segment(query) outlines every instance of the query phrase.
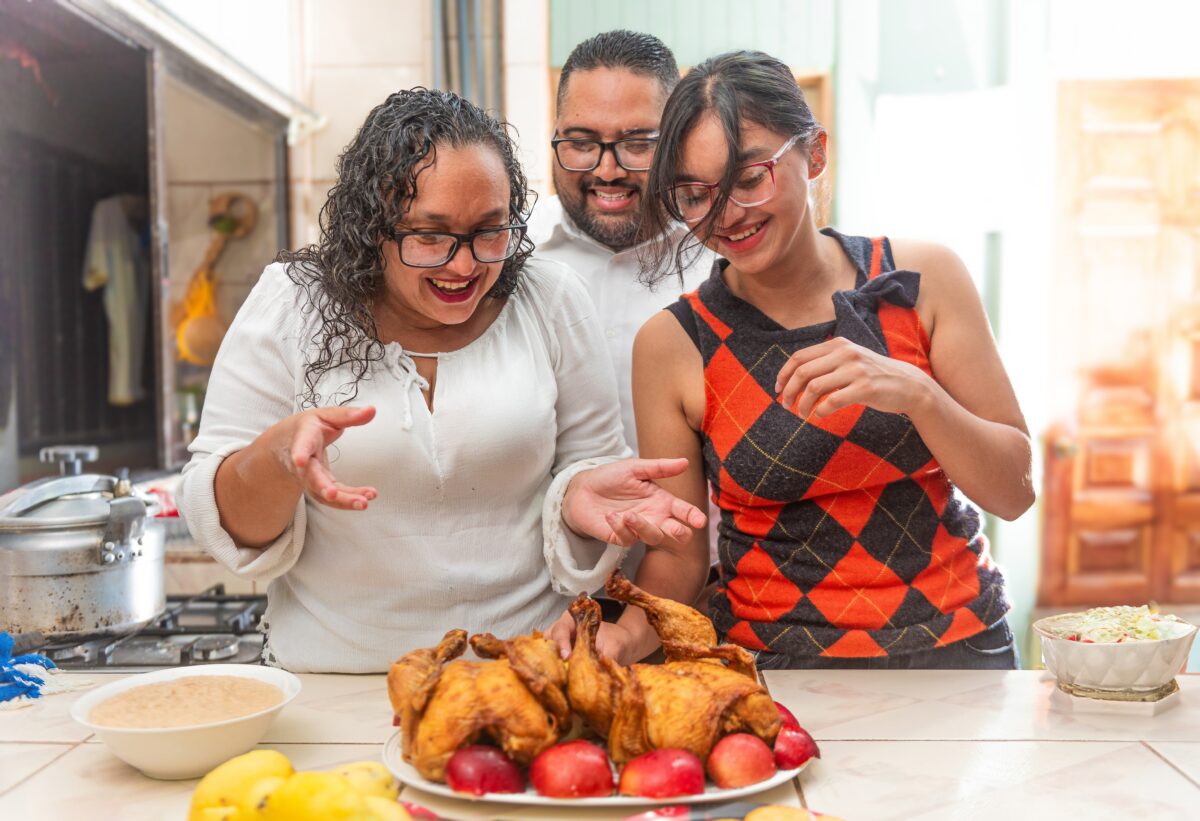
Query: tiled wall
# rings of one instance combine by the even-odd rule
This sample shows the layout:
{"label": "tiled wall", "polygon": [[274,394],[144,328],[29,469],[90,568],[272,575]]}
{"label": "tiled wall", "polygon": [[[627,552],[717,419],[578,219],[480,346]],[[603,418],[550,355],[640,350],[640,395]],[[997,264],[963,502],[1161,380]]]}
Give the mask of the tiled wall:
{"label": "tiled wall", "polygon": [[297,0],[300,12],[293,12],[293,95],[326,118],[326,126],[293,147],[291,154],[292,233],[293,245],[300,246],[317,240],[317,215],[335,178],[335,159],[352,138],[370,110],[396,90],[432,83],[430,6],[425,0],[346,0],[337,3],[326,0]]}
{"label": "tiled wall", "polygon": [[249,236],[229,241],[216,266],[218,278],[217,307],[224,321],[229,324],[266,265],[278,250],[275,180],[277,175],[273,137],[175,79],[169,77],[166,87],[166,169],[169,231],[168,266],[172,303],[183,299],[190,279],[203,259],[214,235],[208,225],[210,199],[223,193],[238,192],[252,199],[258,207],[258,224]]}

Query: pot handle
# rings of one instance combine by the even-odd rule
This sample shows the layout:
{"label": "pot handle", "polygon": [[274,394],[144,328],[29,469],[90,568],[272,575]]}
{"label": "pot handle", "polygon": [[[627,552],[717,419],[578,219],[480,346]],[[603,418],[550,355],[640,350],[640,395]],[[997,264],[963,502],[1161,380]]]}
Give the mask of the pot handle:
{"label": "pot handle", "polygon": [[0,497],[0,519],[16,517],[37,506],[63,496],[95,492],[115,492],[117,482],[113,477],[96,474],[82,474],[84,475],[50,477],[33,482],[18,488]]}
{"label": "pot handle", "polygon": [[110,516],[101,545],[100,559],[103,564],[111,564],[115,561],[132,560],[141,554],[141,550],[134,542],[139,544],[144,532],[146,515],[146,506],[139,498],[133,497],[114,498],[110,505]]}

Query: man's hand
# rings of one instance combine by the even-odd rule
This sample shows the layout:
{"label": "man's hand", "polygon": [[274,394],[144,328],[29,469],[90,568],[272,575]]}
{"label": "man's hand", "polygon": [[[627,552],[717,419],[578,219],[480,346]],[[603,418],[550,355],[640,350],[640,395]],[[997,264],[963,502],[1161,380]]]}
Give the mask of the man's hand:
{"label": "man's hand", "polygon": [[[628,627],[618,623],[603,622],[599,625],[596,641],[596,647],[598,655],[611,658],[619,664],[626,666],[640,661],[660,646],[657,636],[651,629],[646,635],[638,635]],[[574,620],[568,610],[543,634],[556,644],[562,657],[567,658],[571,652],[575,636],[575,625]]]}

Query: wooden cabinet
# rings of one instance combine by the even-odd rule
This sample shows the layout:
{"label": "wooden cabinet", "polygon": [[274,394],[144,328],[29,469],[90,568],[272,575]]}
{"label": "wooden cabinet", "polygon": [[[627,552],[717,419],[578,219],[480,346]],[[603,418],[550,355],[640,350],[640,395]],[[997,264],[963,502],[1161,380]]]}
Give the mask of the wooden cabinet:
{"label": "wooden cabinet", "polygon": [[1083,81],[1062,83],[1059,98],[1059,204],[1054,339],[1058,384],[1076,386],[1073,404],[1045,438],[1042,573],[1039,586],[1040,606],[1200,602],[1200,81],[1175,81]]}

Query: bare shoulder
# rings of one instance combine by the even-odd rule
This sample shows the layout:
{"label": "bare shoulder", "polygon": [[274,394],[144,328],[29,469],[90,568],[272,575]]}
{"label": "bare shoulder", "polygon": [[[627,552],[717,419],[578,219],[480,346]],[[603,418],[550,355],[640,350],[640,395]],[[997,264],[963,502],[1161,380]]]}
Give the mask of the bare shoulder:
{"label": "bare shoulder", "polygon": [[698,431],[704,412],[704,395],[703,360],[699,350],[677,318],[669,310],[661,310],[643,324],[634,341],[633,356],[633,379],[635,412],[638,418],[639,441],[668,441],[671,434],[664,432],[677,422]]}
{"label": "bare shoulder", "polygon": [[699,358],[699,352],[677,318],[669,311],[664,309],[651,316],[642,326],[635,337],[634,346],[634,355],[655,362],[678,362],[693,358]]}
{"label": "bare shoulder", "polygon": [[908,239],[890,239],[896,269],[917,271],[921,274],[920,291],[917,304],[918,313],[930,329],[936,321],[939,306],[952,304],[960,308],[966,305],[979,305],[982,312],[982,306],[977,287],[962,259],[948,246],[931,241]]}

